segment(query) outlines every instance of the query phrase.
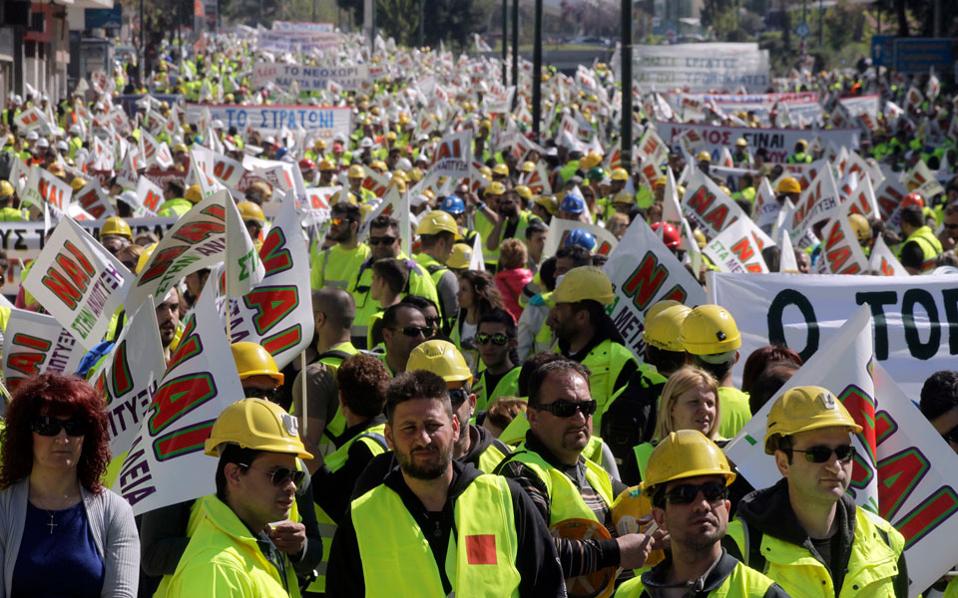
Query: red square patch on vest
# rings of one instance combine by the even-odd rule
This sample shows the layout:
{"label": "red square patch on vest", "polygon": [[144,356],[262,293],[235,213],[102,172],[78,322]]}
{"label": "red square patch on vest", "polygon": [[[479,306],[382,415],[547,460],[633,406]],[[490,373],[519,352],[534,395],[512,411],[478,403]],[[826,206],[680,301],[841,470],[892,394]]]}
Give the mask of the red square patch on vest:
{"label": "red square patch on vest", "polygon": [[466,540],[467,562],[472,565],[493,565],[497,564],[495,535],[491,534],[479,534],[475,535],[467,535],[465,539]]}

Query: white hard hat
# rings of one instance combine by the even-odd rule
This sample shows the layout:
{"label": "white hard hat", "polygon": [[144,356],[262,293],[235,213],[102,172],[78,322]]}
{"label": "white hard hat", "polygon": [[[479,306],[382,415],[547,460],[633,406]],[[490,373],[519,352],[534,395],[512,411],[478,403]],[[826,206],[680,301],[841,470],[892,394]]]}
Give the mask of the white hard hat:
{"label": "white hard hat", "polygon": [[39,136],[35,131],[31,131],[26,134],[25,139],[28,141],[34,142],[38,140]]}
{"label": "white hard hat", "polygon": [[57,150],[64,151],[69,151],[69,146],[66,142],[61,140],[62,141],[57,142],[56,147]]}
{"label": "white hard hat", "polygon": [[373,147],[373,143],[372,139],[368,137],[364,137],[361,141],[360,146],[361,148],[366,149]]}
{"label": "white hard hat", "polygon": [[212,127],[212,128],[217,129],[224,129],[225,127],[223,121],[219,119],[213,120]]}
{"label": "white hard hat", "polygon": [[40,138],[36,143],[36,147],[41,149],[45,149],[50,147],[49,141],[45,138]]}

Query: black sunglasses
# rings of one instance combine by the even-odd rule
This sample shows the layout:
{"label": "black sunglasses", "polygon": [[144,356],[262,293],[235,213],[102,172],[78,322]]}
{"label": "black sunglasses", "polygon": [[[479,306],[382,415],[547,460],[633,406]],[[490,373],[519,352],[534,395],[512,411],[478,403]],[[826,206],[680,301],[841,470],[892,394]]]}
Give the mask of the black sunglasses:
{"label": "black sunglasses", "polygon": [[[273,485],[277,487],[285,485],[287,481],[292,480],[294,484],[298,487],[305,477],[305,471],[285,468],[278,468],[269,472],[265,472]],[[252,470],[253,468],[247,464],[239,463],[238,465],[245,469]]]}
{"label": "black sunglasses", "polygon": [[455,389],[452,389],[448,391],[451,403],[453,408],[457,408],[464,403],[468,396],[467,391],[463,388],[459,388]]}
{"label": "black sunglasses", "polygon": [[945,440],[953,443],[958,444],[958,426],[956,426],[949,431],[941,435]]}
{"label": "black sunglasses", "polygon": [[704,498],[710,503],[714,503],[727,498],[728,492],[726,485],[718,482],[708,482],[699,485],[691,484],[684,484],[676,486],[666,492],[665,498],[668,503],[676,505],[684,505],[692,503],[701,491]]}
{"label": "black sunglasses", "polygon": [[430,338],[434,334],[434,330],[430,327],[407,326],[402,328],[393,328],[393,330],[400,331],[405,337],[415,338],[419,336],[426,338]]}
{"label": "black sunglasses", "polygon": [[257,388],[243,388],[243,393],[245,398],[260,398],[272,402],[276,402],[275,400],[281,389],[281,387],[278,387],[268,390]]}
{"label": "black sunglasses", "polygon": [[387,236],[385,237],[369,237],[369,245],[392,245],[398,239],[395,237]]}
{"label": "black sunglasses", "polygon": [[808,462],[819,464],[825,463],[830,460],[833,452],[840,462],[845,463],[850,462],[855,452],[853,445],[843,445],[833,448],[822,445],[818,445],[803,450],[791,448],[792,452],[804,453],[805,457]]}
{"label": "black sunglasses", "polygon": [[546,411],[559,418],[567,418],[572,416],[577,412],[581,412],[586,418],[592,415],[596,412],[597,406],[596,400],[584,401],[570,401],[562,399],[551,403],[538,405],[533,408],[540,410]]}
{"label": "black sunglasses", "polygon": [[506,334],[500,333],[493,334],[477,333],[475,336],[475,340],[476,344],[483,345],[492,342],[492,344],[499,346],[503,346],[507,344],[510,338]]}
{"label": "black sunglasses", "polygon": [[75,417],[66,420],[62,420],[49,416],[39,416],[33,422],[31,427],[32,431],[42,436],[51,437],[55,437],[60,433],[61,429],[65,431],[68,436],[76,437],[85,435],[88,429],[87,420]]}

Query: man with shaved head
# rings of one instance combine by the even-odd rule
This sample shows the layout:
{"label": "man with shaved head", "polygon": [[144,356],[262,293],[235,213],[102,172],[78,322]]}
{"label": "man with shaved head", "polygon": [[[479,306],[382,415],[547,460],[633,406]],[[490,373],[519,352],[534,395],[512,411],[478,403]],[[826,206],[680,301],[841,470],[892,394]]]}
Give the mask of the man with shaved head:
{"label": "man with shaved head", "polygon": [[[316,358],[296,378],[293,385],[294,414],[299,418],[301,428],[307,431],[304,441],[314,455],[328,454],[329,449],[335,449],[346,427],[346,421],[339,408],[336,372],[343,360],[359,352],[350,341],[350,331],[355,315],[355,305],[352,295],[345,290],[333,287],[325,287],[312,293],[313,313],[314,317]],[[307,408],[306,413],[307,422],[303,422],[302,389],[305,374]],[[311,472],[323,464],[318,456],[309,464]]]}

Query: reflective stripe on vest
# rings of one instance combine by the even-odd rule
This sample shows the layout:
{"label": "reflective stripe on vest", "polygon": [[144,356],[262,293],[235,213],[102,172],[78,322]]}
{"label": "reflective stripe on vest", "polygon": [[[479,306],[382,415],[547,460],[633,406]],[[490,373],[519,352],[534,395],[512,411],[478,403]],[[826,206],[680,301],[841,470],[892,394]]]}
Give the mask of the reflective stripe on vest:
{"label": "reflective stripe on vest", "polygon": [[626,363],[635,360],[633,353],[629,349],[622,345],[607,339],[591,350],[580,363],[590,370],[589,384],[591,396],[598,404],[596,413],[593,417],[593,430],[601,430],[601,420],[603,415],[613,401],[617,392],[623,390],[614,388],[614,384]]}
{"label": "reflective stripe on vest", "polygon": [[[458,596],[476,595],[478,587],[484,596],[518,596],[520,575],[515,567],[518,545],[511,494],[505,478],[480,474],[455,501],[453,532],[450,537],[445,564],[445,574],[452,587],[452,594]],[[365,582],[365,595],[369,598],[394,598],[398,596],[444,596],[442,578],[428,541],[398,495],[385,485],[379,485],[351,503],[351,519],[355,529]]]}
{"label": "reflective stripe on vest", "polygon": [[[595,514],[583,500],[578,488],[563,472],[549,464],[537,453],[526,450],[520,450],[512,455],[506,462],[513,461],[520,462],[534,472],[545,486],[551,502],[549,527],[568,519],[581,518],[599,521]],[[609,507],[613,501],[612,483],[608,473],[589,459],[585,459],[585,473],[587,481]]]}

